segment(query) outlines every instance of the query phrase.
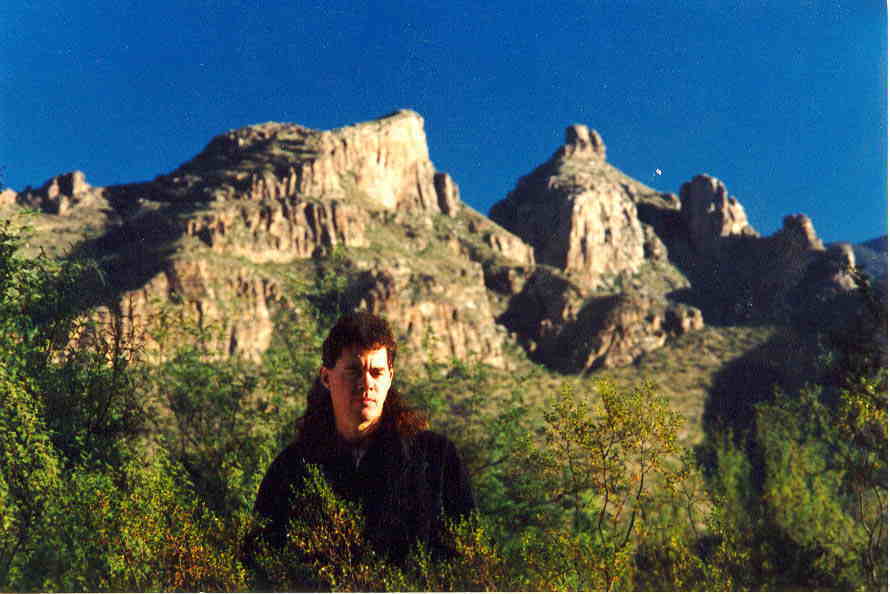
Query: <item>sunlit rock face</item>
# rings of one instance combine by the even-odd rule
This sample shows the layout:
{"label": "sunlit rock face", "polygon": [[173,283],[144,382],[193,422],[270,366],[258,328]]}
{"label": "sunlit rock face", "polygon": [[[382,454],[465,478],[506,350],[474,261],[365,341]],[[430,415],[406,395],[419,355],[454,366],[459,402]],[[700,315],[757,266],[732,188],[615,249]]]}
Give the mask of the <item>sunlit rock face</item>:
{"label": "sunlit rock face", "polygon": [[386,316],[397,329],[407,362],[477,358],[495,366],[509,367],[519,345],[534,360],[567,373],[627,365],[708,322],[727,323],[790,319],[805,311],[814,320],[830,308],[833,298],[851,291],[854,251],[845,243],[825,248],[806,215],[788,216],[780,232],[760,238],[748,222],[744,208],[718,179],[702,174],[682,185],[678,195],[653,190],[606,162],[606,146],[599,134],[581,123],[567,127],[563,144],[484,216],[462,203],[457,183],[431,162],[422,117],[403,109],[380,119],[325,131],[275,121],[221,133],[189,162],[150,181],[105,187],[92,187],[80,171],[53,177],[37,189],[0,192],[0,208],[7,212],[28,207],[38,230],[32,251],[46,245],[71,244],[54,252],[95,254],[105,265],[108,293],[95,310],[95,319],[117,325],[161,354],[171,332],[201,331],[203,343],[216,353],[259,360],[275,339],[280,317],[300,320],[308,299],[335,300],[341,309],[364,309]]}
{"label": "sunlit rock face", "polygon": [[437,172],[429,158],[422,117],[405,109],[380,119],[328,131],[317,131],[293,124],[269,123],[238,129],[216,137],[199,155],[170,174],[129,189],[130,193],[161,201],[205,201],[211,206],[186,223],[186,231],[219,252],[236,253],[256,261],[285,261],[294,257],[304,258],[330,250],[333,246],[367,247],[366,230],[371,212],[386,211],[413,216],[428,224],[430,215],[455,216],[461,209],[459,188],[447,173]]}
{"label": "sunlit rock face", "polygon": [[505,364],[502,351],[504,332],[493,323],[494,318],[486,290],[481,266],[477,262],[465,261],[456,271],[458,278],[446,285],[430,274],[416,271],[397,265],[376,267],[364,273],[354,288],[359,309],[366,310],[397,322],[403,333],[403,339],[409,349],[435,360],[466,359],[478,358],[489,364],[500,367]]}
{"label": "sunlit rock face", "polygon": [[723,182],[708,175],[702,174],[683,184],[680,190],[681,211],[689,233],[690,240],[694,247],[701,252],[714,249],[721,238],[733,236],[757,236],[756,232],[748,223],[747,216],[741,203],[729,194]]}
{"label": "sunlit rock face", "polygon": [[[248,268],[227,269],[224,273],[206,259],[173,259],[139,288],[123,292],[111,306],[99,309],[98,320],[109,324],[113,315],[122,327],[123,335],[132,337],[149,352],[162,356],[181,340],[196,339],[189,332],[201,332],[203,345],[212,352],[259,361],[263,352],[270,346],[275,327],[274,316],[276,310],[286,304],[286,295],[280,283],[261,276]],[[171,303],[181,307],[175,310],[170,308]]]}
{"label": "sunlit rock face", "polygon": [[7,190],[0,194],[0,206],[4,203],[14,203],[50,214],[65,215],[73,208],[81,203],[94,202],[102,197],[102,188],[94,188],[87,183],[85,174],[80,171],[74,171],[50,178],[38,189],[27,188],[17,196],[13,191]]}
{"label": "sunlit rock face", "polygon": [[373,209],[414,211],[453,214],[459,210],[459,191],[447,174],[438,174],[429,158],[423,118],[415,112],[402,110],[380,119],[326,131],[318,131],[294,124],[268,123],[234,130],[214,138],[199,155],[170,174],[157,178],[152,189],[171,198],[260,200],[282,198],[296,194],[308,199],[356,199]]}
{"label": "sunlit rock face", "polygon": [[[151,181],[108,188],[106,193],[121,215],[121,224],[98,240],[102,247],[116,252],[126,261],[118,267],[118,281],[126,287],[109,306],[96,310],[101,319],[121,318],[129,334],[157,347],[157,309],[175,303],[178,314],[166,322],[175,327],[195,326],[214,329],[204,343],[219,353],[258,360],[273,341],[276,313],[293,306],[286,266],[305,262],[318,266],[339,247],[362,251],[345,253],[350,266],[343,280],[344,303],[387,316],[400,333],[406,357],[444,359],[478,357],[494,365],[503,365],[504,330],[496,324],[481,262],[493,267],[492,258],[512,266],[533,265],[532,249],[518,238],[478,214],[464,210],[458,186],[448,174],[436,171],[429,157],[422,117],[406,109],[373,121],[326,131],[312,130],[295,124],[267,123],[231,131],[214,138],[202,152],[176,170]],[[31,199],[47,201],[59,195],[80,196],[89,188],[80,174],[52,180]],[[454,219],[453,224],[435,226],[437,218]],[[174,257],[156,258],[164,250]]]}
{"label": "sunlit rock face", "polygon": [[645,259],[646,237],[634,203],[626,189],[605,163],[605,145],[597,132],[577,124],[567,128],[565,142],[548,161],[520,180],[506,198],[493,206],[490,213],[491,218],[533,246],[537,261],[560,269],[582,286],[588,288],[596,288],[604,276],[636,271]]}
{"label": "sunlit rock face", "polygon": [[287,262],[294,258],[308,258],[328,251],[339,245],[347,247],[367,247],[366,229],[369,223],[368,213],[355,205],[343,200],[319,201],[306,201],[294,195],[278,199],[261,199],[258,204],[231,202],[215,206],[210,212],[197,215],[186,222],[185,233],[197,238],[217,253],[242,256],[254,262]]}

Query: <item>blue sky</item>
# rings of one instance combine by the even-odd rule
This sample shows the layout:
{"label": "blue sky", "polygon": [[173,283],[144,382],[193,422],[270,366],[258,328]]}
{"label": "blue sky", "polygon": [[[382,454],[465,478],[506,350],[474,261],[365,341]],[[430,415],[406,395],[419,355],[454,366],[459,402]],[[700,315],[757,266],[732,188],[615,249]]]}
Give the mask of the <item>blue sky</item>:
{"label": "blue sky", "polygon": [[322,130],[367,120],[407,106],[424,116],[432,161],[460,184],[463,199],[482,213],[560,146],[566,125],[582,122],[602,133],[611,164],[659,190],[677,192],[681,184],[702,171],[720,178],[743,204],[754,227],[764,235],[776,231],[786,213],[808,213],[824,241],[862,241],[887,233],[887,13],[884,1],[718,0],[491,2],[226,1],[80,2],[10,0],[0,5],[0,163],[4,182],[15,189],[39,185],[55,174],[80,168],[94,186],[141,181],[171,170],[200,151],[213,136],[233,128],[268,121],[290,121]]}

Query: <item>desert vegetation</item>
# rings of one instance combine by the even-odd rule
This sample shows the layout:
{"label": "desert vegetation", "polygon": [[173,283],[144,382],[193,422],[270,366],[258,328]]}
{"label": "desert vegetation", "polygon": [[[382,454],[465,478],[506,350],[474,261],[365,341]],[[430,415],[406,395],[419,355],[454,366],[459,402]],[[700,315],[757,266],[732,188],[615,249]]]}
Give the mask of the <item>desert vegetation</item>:
{"label": "desert vegetation", "polygon": [[290,287],[294,307],[279,315],[273,342],[259,362],[221,356],[210,348],[216,328],[199,324],[172,304],[159,309],[151,342],[129,334],[114,316],[92,316],[90,298],[103,287],[102,269],[87,262],[21,256],[21,233],[7,223],[0,231],[0,588],[5,591],[494,590],[878,590],[887,588],[887,379],[885,343],[873,339],[874,328],[886,328],[886,307],[861,277],[855,322],[825,337],[813,380],[788,391],[787,385],[746,393],[741,370],[723,375],[721,385],[734,385],[733,399],[713,397],[700,438],[689,439],[686,415],[666,393],[664,363],[654,357],[632,373],[567,378],[529,363],[508,373],[475,360],[434,360],[399,371],[399,382],[413,403],[428,412],[433,428],[452,437],[469,467],[479,507],[476,516],[449,529],[454,556],[439,560],[418,547],[404,563],[394,563],[362,547],[361,510],[338,501],[322,479],[309,482],[302,496],[307,514],[293,525],[284,551],[266,551],[252,568],[242,562],[241,545],[254,524],[250,509],[265,468],[290,439],[319,359],[319,342],[340,311],[345,286],[335,267],[324,267]]}

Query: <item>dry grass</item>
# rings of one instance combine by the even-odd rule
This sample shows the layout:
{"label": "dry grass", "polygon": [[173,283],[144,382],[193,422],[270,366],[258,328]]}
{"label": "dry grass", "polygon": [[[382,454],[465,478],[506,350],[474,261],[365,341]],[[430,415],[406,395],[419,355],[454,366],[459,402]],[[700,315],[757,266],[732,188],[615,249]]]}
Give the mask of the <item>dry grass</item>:
{"label": "dry grass", "polygon": [[25,256],[32,257],[42,252],[53,258],[63,258],[69,255],[74,247],[82,242],[102,235],[109,227],[109,204],[103,200],[96,200],[93,204],[76,207],[63,216],[43,213],[14,205],[7,205],[0,207],[0,220],[10,220],[25,230],[26,243],[22,251]]}
{"label": "dry grass", "polygon": [[664,347],[642,357],[636,364],[622,368],[604,369],[582,376],[564,375],[549,371],[529,361],[519,352],[513,352],[510,357],[513,368],[508,372],[496,371],[494,375],[502,374],[506,383],[514,377],[527,375],[526,388],[530,401],[543,403],[547,397],[558,393],[561,385],[566,383],[572,386],[578,394],[593,393],[593,385],[599,379],[613,380],[619,388],[629,388],[643,381],[651,381],[656,387],[656,392],[668,398],[671,408],[684,416],[686,424],[679,435],[684,446],[690,446],[700,443],[704,435],[702,423],[704,408],[717,376],[731,362],[770,341],[778,331],[774,326],[737,326],[733,327],[708,327],[673,340]]}
{"label": "dry grass", "polygon": [[644,355],[635,365],[596,372],[592,377],[607,377],[622,385],[631,385],[644,379],[654,383],[658,392],[669,399],[674,409],[682,414],[687,420],[687,426],[681,433],[681,438],[687,446],[700,442],[703,436],[702,419],[705,404],[717,374],[730,362],[769,341],[776,333],[776,327],[764,326],[757,327],[737,326],[733,327],[708,327],[681,337],[658,350]]}

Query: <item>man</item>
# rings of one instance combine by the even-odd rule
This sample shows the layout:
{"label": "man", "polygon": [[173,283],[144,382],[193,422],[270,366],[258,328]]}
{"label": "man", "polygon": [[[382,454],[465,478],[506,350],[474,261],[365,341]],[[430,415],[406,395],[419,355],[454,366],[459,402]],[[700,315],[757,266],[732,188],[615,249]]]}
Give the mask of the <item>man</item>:
{"label": "man", "polygon": [[402,559],[418,540],[434,553],[442,552],[443,519],[468,515],[475,506],[468,477],[453,444],[447,438],[427,430],[427,419],[407,406],[392,385],[397,347],[387,321],[368,313],[355,313],[341,317],[323,343],[322,365],[315,383],[308,396],[307,411],[298,423],[297,439],[274,460],[260,486],[254,512],[268,523],[261,536],[272,547],[279,548],[286,543],[288,522],[302,511],[292,507],[293,495],[307,477],[307,464],[317,465],[337,496],[360,504],[366,519],[365,536],[376,550],[394,560]]}

